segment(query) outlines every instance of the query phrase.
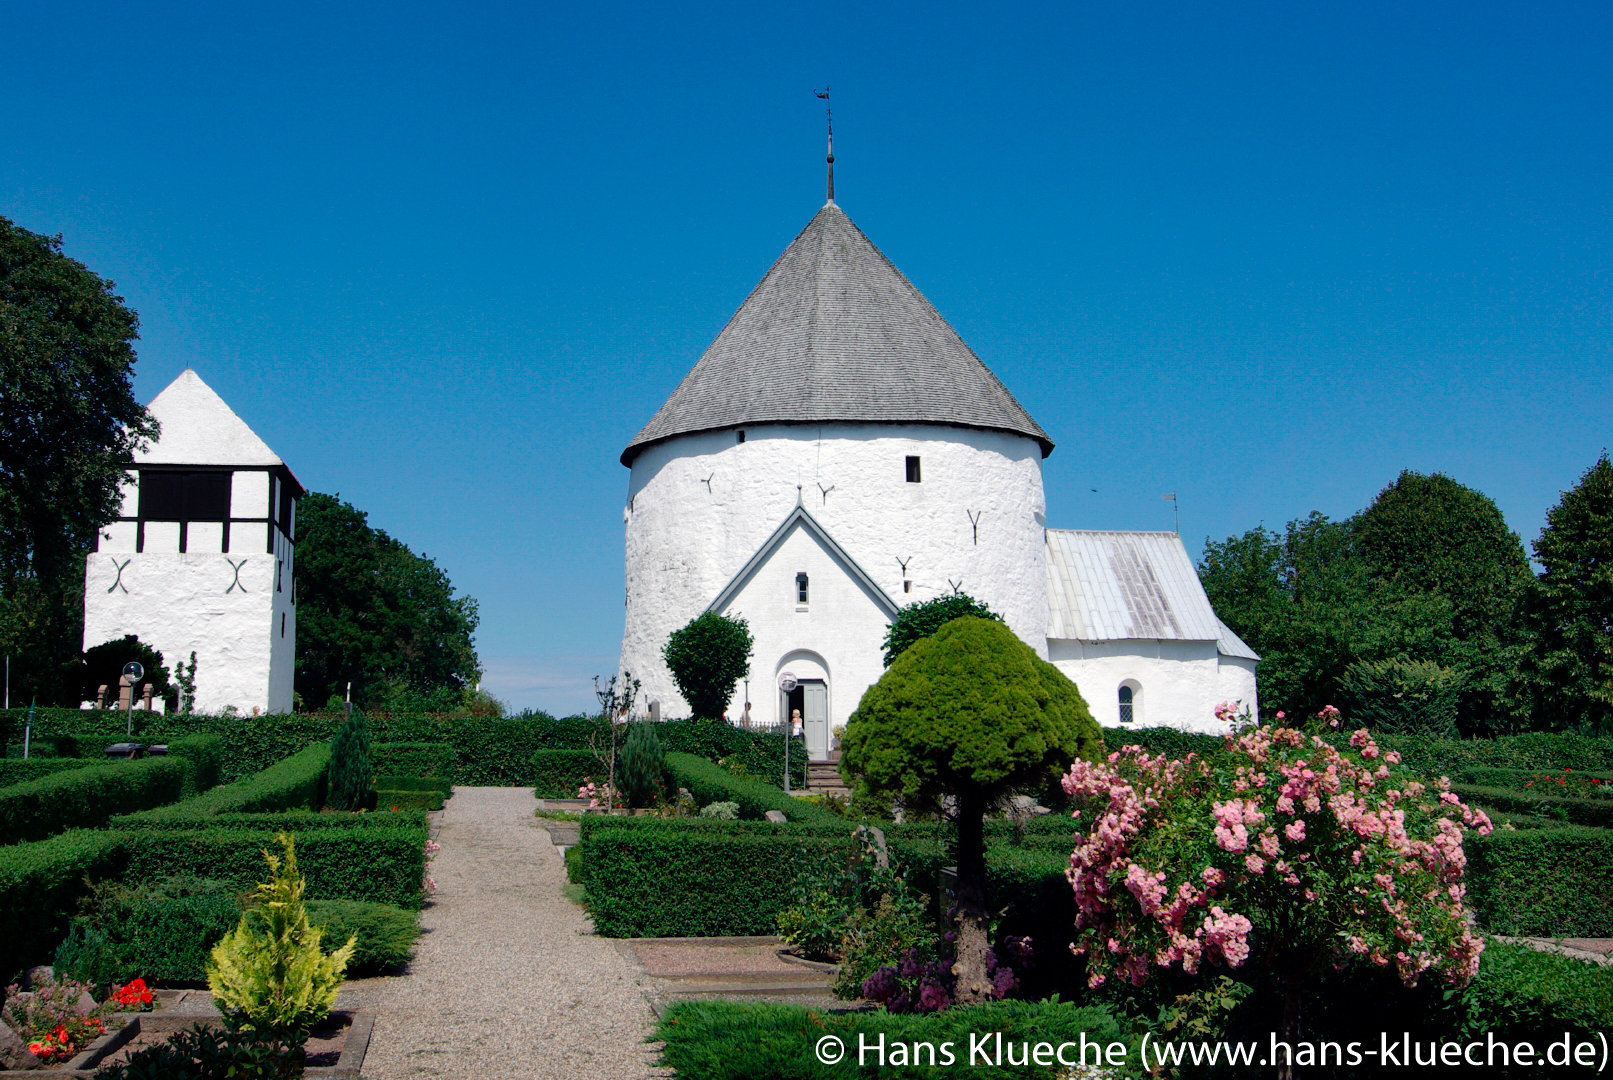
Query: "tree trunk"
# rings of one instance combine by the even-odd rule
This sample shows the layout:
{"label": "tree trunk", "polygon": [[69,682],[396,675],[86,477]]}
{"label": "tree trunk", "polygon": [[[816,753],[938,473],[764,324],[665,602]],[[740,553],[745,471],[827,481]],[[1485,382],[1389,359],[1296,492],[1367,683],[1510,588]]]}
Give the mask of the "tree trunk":
{"label": "tree trunk", "polygon": [[[1283,992],[1283,1003],[1281,1040],[1291,1048],[1290,1054],[1297,1053],[1301,1030],[1302,987],[1300,976],[1286,976],[1282,978]],[[1297,1080],[1299,1073],[1290,1056],[1279,1053],[1278,1080]]]}
{"label": "tree trunk", "polygon": [[977,789],[959,794],[957,806],[957,870],[958,934],[954,972],[956,980],[956,1000],[958,1004],[973,1004],[991,1000],[992,984],[986,974],[986,962],[990,951],[988,918],[986,909],[983,820],[986,808],[985,799]]}

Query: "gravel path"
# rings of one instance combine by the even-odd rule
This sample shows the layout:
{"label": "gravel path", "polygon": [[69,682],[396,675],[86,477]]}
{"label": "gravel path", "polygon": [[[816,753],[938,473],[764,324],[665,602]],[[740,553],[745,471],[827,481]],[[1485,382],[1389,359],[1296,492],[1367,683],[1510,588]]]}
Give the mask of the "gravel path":
{"label": "gravel path", "polygon": [[530,789],[459,787],[445,806],[438,841],[443,847],[431,867],[438,891],[422,919],[424,929],[409,976],[391,982],[380,995],[374,1032],[362,1073],[370,1080],[412,1080],[427,1077],[527,1080],[627,1080],[668,1074],[651,1068],[654,1048],[644,1043],[655,1017],[636,984],[637,974],[609,940],[594,936],[583,910],[563,897],[564,866],[546,831],[534,819],[536,802]]}

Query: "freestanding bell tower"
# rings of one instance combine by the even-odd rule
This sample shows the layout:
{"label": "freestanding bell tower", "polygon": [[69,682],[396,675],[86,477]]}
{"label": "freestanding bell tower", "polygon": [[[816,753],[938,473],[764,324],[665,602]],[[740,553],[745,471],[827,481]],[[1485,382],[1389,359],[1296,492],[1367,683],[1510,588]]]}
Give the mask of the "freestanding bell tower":
{"label": "freestanding bell tower", "polygon": [[100,530],[95,549],[86,559],[84,648],[132,633],[160,652],[171,671],[196,653],[196,710],[211,713],[232,707],[244,714],[291,711],[296,633],[294,573],[296,501],[306,492],[286,465],[193,370],[187,369],[148,406],[161,425],[159,439],[138,456],[125,488],[121,519]]}

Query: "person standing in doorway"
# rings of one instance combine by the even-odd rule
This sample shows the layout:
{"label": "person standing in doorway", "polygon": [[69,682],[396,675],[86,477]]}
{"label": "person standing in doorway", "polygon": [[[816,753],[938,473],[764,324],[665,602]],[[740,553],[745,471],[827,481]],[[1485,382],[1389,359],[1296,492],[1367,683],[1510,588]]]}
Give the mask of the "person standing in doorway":
{"label": "person standing in doorway", "polygon": [[792,736],[799,737],[803,735],[803,722],[801,712],[798,708],[792,711],[791,723],[792,721]]}

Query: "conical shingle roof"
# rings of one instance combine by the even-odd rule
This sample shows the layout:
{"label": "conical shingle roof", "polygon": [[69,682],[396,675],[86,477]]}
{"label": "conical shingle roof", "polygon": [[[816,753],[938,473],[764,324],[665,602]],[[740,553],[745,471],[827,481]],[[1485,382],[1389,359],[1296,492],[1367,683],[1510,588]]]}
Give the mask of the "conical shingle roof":
{"label": "conical shingle roof", "polygon": [[948,425],[1016,433],[1040,442],[1044,458],[1054,447],[1048,436],[939,313],[837,205],[826,204],[783,253],[678,388],[620,456],[626,466],[648,445],[684,434],[769,423],[808,424],[835,422]]}

